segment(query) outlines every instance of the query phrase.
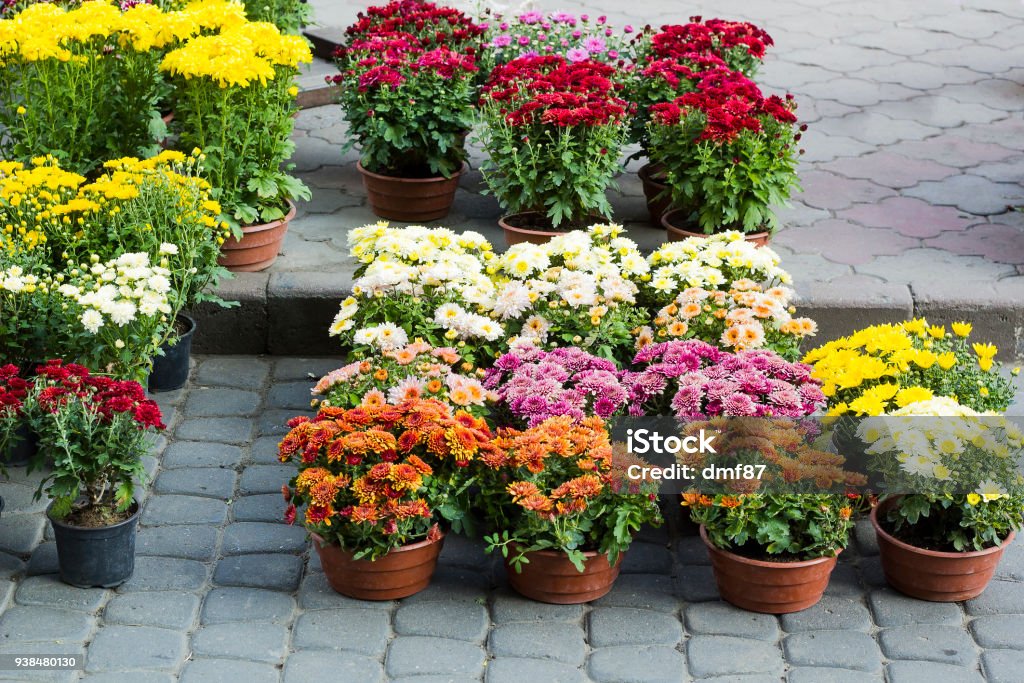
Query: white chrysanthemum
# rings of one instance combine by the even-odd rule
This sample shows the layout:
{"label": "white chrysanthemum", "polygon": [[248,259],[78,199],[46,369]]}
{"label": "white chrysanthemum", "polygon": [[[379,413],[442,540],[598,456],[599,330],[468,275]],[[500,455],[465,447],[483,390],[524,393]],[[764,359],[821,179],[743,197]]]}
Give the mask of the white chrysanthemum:
{"label": "white chrysanthemum", "polygon": [[375,342],[377,337],[377,328],[363,328],[356,331],[353,337],[354,343],[358,345],[369,345]]}
{"label": "white chrysanthemum", "polygon": [[409,341],[407,333],[404,330],[393,323],[386,322],[379,324],[376,328],[376,333],[375,344],[383,351],[393,351],[406,345]]}
{"label": "white chrysanthemum", "polygon": [[160,245],[158,253],[162,255],[176,255],[179,253],[179,249],[177,245],[170,243],[165,242]]}
{"label": "white chrysanthemum", "polygon": [[84,328],[91,334],[96,334],[102,326],[104,322],[103,316],[98,311],[91,309],[84,311],[80,319],[80,320]]}
{"label": "white chrysanthemum", "polygon": [[447,329],[452,329],[457,323],[460,317],[466,314],[465,310],[458,304],[453,303],[446,303],[435,310],[433,321],[437,324]]}
{"label": "white chrysanthemum", "polygon": [[15,293],[21,292],[24,288],[25,283],[21,277],[13,276],[9,276],[2,279],[2,288],[10,292]]}
{"label": "white chrysanthemum", "polygon": [[511,318],[517,318],[531,308],[530,290],[526,284],[516,281],[511,281],[504,286],[497,295],[493,308],[494,312],[503,320]]}
{"label": "white chrysanthemum", "polygon": [[119,326],[124,326],[134,321],[137,308],[135,304],[129,301],[120,300],[113,303],[109,308],[109,314],[112,321]]}

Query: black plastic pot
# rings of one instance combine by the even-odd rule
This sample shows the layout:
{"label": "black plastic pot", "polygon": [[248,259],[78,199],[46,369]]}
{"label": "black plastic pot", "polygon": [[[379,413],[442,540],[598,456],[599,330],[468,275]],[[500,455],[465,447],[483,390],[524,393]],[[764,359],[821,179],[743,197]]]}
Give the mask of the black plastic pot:
{"label": "black plastic pot", "polygon": [[171,346],[166,343],[161,346],[164,355],[155,356],[148,382],[149,392],[163,392],[176,390],[182,388],[188,380],[192,339],[196,328],[196,321],[189,316],[179,313],[176,319],[187,326],[187,330],[180,335],[175,345]]}
{"label": "black plastic pot", "polygon": [[48,508],[47,515],[53,527],[57,550],[60,577],[63,582],[79,588],[97,587],[110,588],[120,585],[131,577],[134,569],[137,524],[140,508],[137,502],[132,502],[132,517],[109,527],[89,528],[72,526],[50,517]]}
{"label": "black plastic pot", "polygon": [[0,462],[7,466],[18,467],[27,465],[38,452],[38,435],[26,424],[22,424],[15,432],[16,438],[13,444],[9,445],[8,450],[0,454]]}

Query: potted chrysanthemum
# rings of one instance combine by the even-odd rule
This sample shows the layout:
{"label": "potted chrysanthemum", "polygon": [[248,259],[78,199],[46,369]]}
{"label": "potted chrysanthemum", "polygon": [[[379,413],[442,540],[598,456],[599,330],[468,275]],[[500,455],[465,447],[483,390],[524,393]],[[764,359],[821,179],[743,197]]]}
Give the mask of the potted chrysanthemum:
{"label": "potted chrysanthemum", "polygon": [[362,176],[372,209],[377,216],[410,222],[440,219],[448,214],[461,176],[466,167],[465,138],[475,122],[474,104],[477,74],[475,43],[482,30],[460,11],[423,2],[393,2],[385,6],[368,8],[346,32],[347,42],[333,54],[341,73],[329,79],[340,86],[340,100],[351,133],[346,148],[358,147],[361,154],[357,167]]}
{"label": "potted chrysanthemum", "polygon": [[611,206],[605,193],[619,169],[619,154],[627,133],[629,104],[619,96],[622,88],[617,67],[592,60],[573,62],[559,55],[519,57],[494,69],[480,99],[484,124],[481,139],[489,157],[482,169],[489,190],[509,213],[500,221],[510,245],[525,241],[542,243],[560,232],[585,227],[611,215]]}
{"label": "potted chrysanthemum", "polygon": [[159,68],[170,76],[175,88],[175,114],[173,129],[180,149],[199,149],[205,154],[203,168],[234,235],[224,243],[221,264],[235,271],[258,271],[269,267],[276,258],[296,208],[292,200],[310,198],[308,187],[291,175],[286,164],[296,145],[291,141],[298,88],[294,81],[300,64],[313,60],[307,43],[300,36],[282,35],[273,24],[251,22],[223,29],[216,35],[198,35],[165,56]]}
{"label": "potted chrysanthemum", "polygon": [[77,587],[113,587],[126,581],[133,573],[136,527],[141,508],[135,495],[136,485],[147,477],[141,458],[146,454],[149,432],[164,429],[160,410],[137,382],[116,380],[91,373],[83,366],[52,360],[39,367],[26,402],[41,449],[30,467],[41,468],[43,453],[54,462],[35,494],[38,500],[44,493],[53,500],[47,510],[56,542],[61,580]]}
{"label": "potted chrysanthemum", "polygon": [[650,106],[651,120],[648,127],[650,156],[663,165],[674,208],[661,218],[671,240],[734,229],[747,233],[746,239],[765,245],[779,223],[772,207],[785,204],[792,192],[799,187],[796,170],[802,126],[797,125],[795,100],[791,97],[764,96],[756,85],[740,73],[725,68],[703,72],[694,90],[670,101]]}
{"label": "potted chrysanthemum", "polygon": [[395,405],[377,404],[348,409],[322,406],[315,418],[298,417],[290,421],[291,430],[280,443],[280,461],[297,465],[298,473],[283,490],[288,503],[285,520],[293,524],[302,506],[302,522],[311,535],[331,587],[342,594],[360,599],[387,600],[410,596],[428,585],[445,537],[441,524],[458,523],[465,513],[466,491],[471,481],[469,462],[494,449],[486,423],[463,412],[453,414],[446,404],[434,399],[411,399]]}
{"label": "potted chrysanthemum", "polygon": [[480,458],[481,497],[487,522],[496,531],[485,538],[489,551],[500,550],[506,563],[510,585],[522,595],[542,602],[568,604],[588,602],[609,593],[618,574],[622,559],[638,529],[645,524],[661,524],[661,514],[657,502],[657,484],[628,478],[623,464],[635,461],[624,456],[614,457],[605,422],[597,416],[578,420],[566,415],[552,417],[524,431],[509,430],[499,434],[497,450]]}

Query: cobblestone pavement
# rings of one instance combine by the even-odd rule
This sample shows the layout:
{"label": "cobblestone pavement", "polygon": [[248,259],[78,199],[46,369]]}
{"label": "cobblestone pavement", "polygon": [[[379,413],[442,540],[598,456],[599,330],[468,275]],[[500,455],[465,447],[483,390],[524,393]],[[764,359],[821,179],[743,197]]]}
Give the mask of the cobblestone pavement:
{"label": "cobblestone pavement", "polygon": [[519,598],[508,589],[500,561],[483,554],[481,544],[450,535],[431,587],[401,602],[370,603],[343,598],[328,587],[301,528],[283,525],[280,488],[292,472],[274,459],[286,418],[308,409],[309,373],[320,374],[337,366],[329,359],[201,357],[186,390],[157,396],[170,428],[146,466],[154,476],[141,518],[134,577],[116,590],[70,588],[57,580],[55,550],[43,516],[44,503],[30,502],[35,481],[18,468],[0,488],[8,506],[0,522],[0,653],[84,655],[85,672],[0,673],[0,680],[114,681],[263,682],[326,680],[348,683],[395,682],[701,681],[818,683],[950,681],[1020,682],[1024,664],[1024,545],[1010,545],[994,582],[982,597],[962,605],[925,603],[904,598],[884,586],[871,527],[862,524],[833,575],[826,598],[813,609],[779,618],[742,612],[718,600],[706,551],[697,537],[684,532],[674,511],[671,525],[644,533],[628,554],[613,593],[589,606],[549,606]]}
{"label": "cobblestone pavement", "polygon": [[[1024,213],[1007,210],[1009,205],[1024,205],[1024,119],[1024,4],[1019,0],[848,0],[696,1],[653,0],[633,4],[612,0],[542,0],[539,7],[608,15],[613,25],[680,22],[692,14],[752,20],[767,28],[776,40],[758,80],[771,92],[793,91],[801,105],[799,115],[811,125],[804,139],[803,192],[782,215],[785,227],[774,241],[804,293],[824,282],[858,292],[891,285],[909,286],[914,296],[955,297],[967,290],[984,295],[1022,291],[1024,268]],[[301,206],[274,272],[334,270],[346,259],[346,229],[376,220],[366,205],[354,153],[340,155],[347,134],[339,106],[327,106],[301,112],[297,123],[295,163],[303,179],[313,188],[314,198]],[[503,246],[495,221],[501,212],[493,198],[481,196],[481,175],[474,169],[462,181],[447,227],[479,230]],[[634,238],[647,248],[660,243],[664,231],[648,226],[635,161],[619,179],[620,191],[612,193],[616,219],[627,224]],[[332,27],[347,26],[364,3],[314,0],[319,24]],[[471,164],[478,169],[481,156],[476,150]]]}

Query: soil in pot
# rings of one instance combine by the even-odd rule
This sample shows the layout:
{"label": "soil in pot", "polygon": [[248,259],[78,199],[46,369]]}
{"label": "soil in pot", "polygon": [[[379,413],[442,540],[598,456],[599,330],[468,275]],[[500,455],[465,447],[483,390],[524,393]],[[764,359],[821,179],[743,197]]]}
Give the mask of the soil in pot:
{"label": "soil in pot", "polygon": [[[932,550],[915,546],[893,535],[885,516],[894,501],[890,499],[872,508],[870,519],[877,533],[881,563],[886,580],[893,588],[911,597],[934,602],[955,602],[975,598],[983,592],[990,582],[1001,559],[1006,546],[1014,540],[1015,533],[1011,532],[1001,545],[978,551],[963,552]],[[906,538],[913,538],[913,534],[906,534]]]}
{"label": "soil in pot", "polygon": [[593,215],[583,220],[570,221],[561,223],[557,230],[552,227],[550,219],[543,212],[523,212],[502,217],[499,221],[499,225],[504,231],[508,246],[526,242],[534,244],[544,244],[550,241],[553,237],[575,230],[583,230],[594,224],[606,223],[610,219],[597,215]]}
{"label": "soil in pot", "polygon": [[180,389],[185,385],[188,379],[191,348],[192,341],[196,326],[195,320],[185,314],[179,314],[175,321],[175,332],[177,336],[177,342],[172,346],[166,343],[161,346],[163,354],[154,357],[148,383],[149,391],[155,393]]}
{"label": "soil in pot", "polygon": [[[710,236],[699,229],[695,222],[688,220],[689,212],[681,209],[674,209],[664,214],[661,219],[661,224],[666,228],[668,241],[680,241],[692,237],[706,238]],[[753,243],[759,247],[768,246],[771,236],[771,232],[767,231],[749,232],[744,234],[745,240]]]}
{"label": "soil in pot", "polygon": [[[506,569],[510,586],[523,596],[537,601],[554,604],[579,604],[598,599],[610,591],[619,573],[624,554],[620,554],[614,566],[609,564],[607,555],[594,552],[586,552],[585,569],[581,574],[562,552],[545,550],[526,553],[530,563],[522,563],[520,573],[506,560]],[[515,553],[514,545],[510,552]]]}
{"label": "soil in pot", "polygon": [[425,540],[395,549],[375,561],[354,558],[352,553],[339,546],[325,543],[318,535],[311,534],[329,585],[338,593],[357,599],[378,601],[399,599],[413,595],[427,587],[435,570],[438,557],[444,544],[444,535],[435,540]]}
{"label": "soil in pot", "polygon": [[356,166],[362,177],[372,211],[379,217],[404,222],[423,222],[445,218],[449,213],[461,176],[469,166],[464,163],[461,169],[447,178],[440,176],[417,177],[421,174],[414,174],[410,177],[387,176],[369,171],[359,162]]}
{"label": "soil in pot", "polygon": [[217,262],[232,272],[258,272],[270,267],[276,260],[288,229],[289,223],[296,214],[296,206],[289,200],[289,210],[285,217],[268,223],[243,227],[243,236],[240,241],[230,237],[222,246],[222,253]]}
{"label": "soil in pot", "polygon": [[111,588],[124,583],[133,574],[137,524],[140,508],[136,501],[126,513],[113,513],[118,517],[124,517],[119,521],[90,527],[83,524],[97,523],[102,516],[89,511],[73,512],[67,517],[61,520],[54,519],[47,513],[54,531],[61,581],[77,587],[96,587]]}
{"label": "soil in pot", "polygon": [[700,535],[708,549],[717,586],[723,599],[738,607],[749,611],[771,614],[783,614],[804,610],[819,602],[828,584],[829,578],[837,562],[837,557],[824,557],[807,560],[786,561],[777,559],[770,561],[750,558],[730,551],[717,548],[708,540],[705,528],[701,527]]}

